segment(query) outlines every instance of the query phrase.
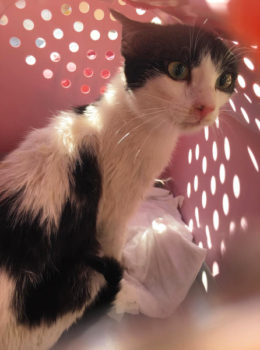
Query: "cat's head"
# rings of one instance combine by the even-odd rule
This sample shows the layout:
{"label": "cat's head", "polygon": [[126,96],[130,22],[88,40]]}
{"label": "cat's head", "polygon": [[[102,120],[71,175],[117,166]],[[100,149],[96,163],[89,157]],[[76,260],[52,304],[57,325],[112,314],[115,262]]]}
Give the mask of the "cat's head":
{"label": "cat's head", "polygon": [[203,28],[179,24],[162,26],[150,23],[141,23],[133,21],[112,10],[113,16],[123,24],[121,52],[125,59],[125,74],[127,85],[136,98],[147,110],[154,108],[161,109],[167,118],[182,131],[195,130],[212,123],[218,115],[220,109],[228,100],[234,90],[237,73],[237,63],[235,55],[231,52],[219,37]]}

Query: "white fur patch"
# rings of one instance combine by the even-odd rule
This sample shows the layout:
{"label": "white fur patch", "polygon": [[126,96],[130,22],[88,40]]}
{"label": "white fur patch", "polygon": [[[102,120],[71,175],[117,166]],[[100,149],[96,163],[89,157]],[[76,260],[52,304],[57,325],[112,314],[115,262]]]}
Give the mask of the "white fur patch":
{"label": "white fur patch", "polygon": [[17,211],[17,221],[22,219],[27,212],[33,221],[40,214],[40,225],[46,224],[46,234],[57,229],[65,200],[70,196],[69,182],[75,161],[79,156],[78,151],[80,146],[86,144],[89,149],[95,148],[98,127],[93,119],[81,118],[72,112],[62,112],[45,128],[32,131],[23,143],[3,160],[0,170],[0,178],[1,198],[5,198],[12,195],[23,191],[23,195],[14,202],[12,210]]}

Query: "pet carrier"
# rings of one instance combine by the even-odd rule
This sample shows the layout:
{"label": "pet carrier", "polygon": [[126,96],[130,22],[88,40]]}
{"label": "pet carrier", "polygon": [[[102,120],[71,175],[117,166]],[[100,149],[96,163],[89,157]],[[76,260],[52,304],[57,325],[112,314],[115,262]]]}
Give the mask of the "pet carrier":
{"label": "pet carrier", "polygon": [[[232,21],[228,0],[168,0],[146,1],[128,0],[20,0],[16,1],[0,0],[0,40],[1,46],[0,69],[0,104],[1,108],[0,129],[0,154],[4,155],[15,148],[30,129],[45,126],[52,114],[76,105],[84,105],[92,102],[105,92],[107,83],[123,62],[120,53],[121,26],[109,12],[109,8],[113,8],[135,20],[160,24],[180,22],[205,24],[205,26],[213,26],[241,58],[236,89],[212,127],[207,127],[199,133],[182,137],[174,151],[170,165],[165,171],[164,176],[171,177],[170,187],[173,194],[185,196],[184,203],[180,210],[183,219],[193,233],[196,244],[207,249],[206,273],[203,269],[199,277],[207,291],[209,274],[213,275],[217,283],[229,279],[228,273],[222,281],[221,277],[225,270],[232,265],[228,258],[229,254],[238,262],[240,257],[232,252],[237,240],[244,242],[237,252],[250,258],[250,250],[255,253],[260,224],[260,109],[259,101],[260,91],[258,68],[259,62],[258,43],[245,39],[243,31],[232,31],[232,24],[225,28],[226,21]],[[240,263],[240,271],[247,266]],[[242,285],[246,283],[246,278],[241,280]]]}

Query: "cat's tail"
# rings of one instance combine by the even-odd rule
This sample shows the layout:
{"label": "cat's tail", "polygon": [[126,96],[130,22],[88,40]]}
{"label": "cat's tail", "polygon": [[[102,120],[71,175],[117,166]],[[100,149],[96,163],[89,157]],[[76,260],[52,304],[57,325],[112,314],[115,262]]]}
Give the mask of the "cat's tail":
{"label": "cat's tail", "polygon": [[103,275],[106,281],[106,285],[100,290],[94,302],[88,307],[86,311],[89,312],[91,308],[95,308],[104,310],[110,308],[112,303],[115,299],[116,296],[120,289],[120,282],[123,276],[123,269],[120,263],[116,259],[109,257],[89,256],[86,260],[87,265],[99,273]]}

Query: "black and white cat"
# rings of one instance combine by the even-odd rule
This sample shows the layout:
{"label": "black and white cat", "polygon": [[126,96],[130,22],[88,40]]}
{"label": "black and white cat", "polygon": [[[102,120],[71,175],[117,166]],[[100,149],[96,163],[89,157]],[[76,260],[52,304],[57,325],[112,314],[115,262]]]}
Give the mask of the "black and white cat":
{"label": "black and white cat", "polygon": [[122,273],[119,261],[124,243],[124,233],[127,220],[133,213],[144,194],[169,161],[179,135],[200,129],[213,123],[221,106],[226,102],[233,91],[237,74],[237,66],[235,57],[219,38],[201,28],[179,25],[162,26],[135,22],[114,11],[113,15],[123,24],[122,43],[122,54],[125,59],[124,71],[115,76],[101,100],[90,105],[59,113],[45,128],[32,131],[21,145],[1,162],[0,167],[0,350],[41,350],[50,348],[65,330],[96,302],[112,302],[119,290]]}

